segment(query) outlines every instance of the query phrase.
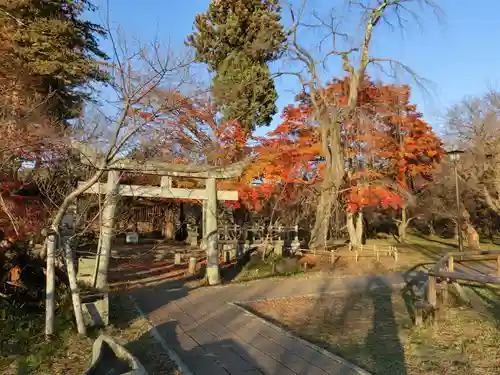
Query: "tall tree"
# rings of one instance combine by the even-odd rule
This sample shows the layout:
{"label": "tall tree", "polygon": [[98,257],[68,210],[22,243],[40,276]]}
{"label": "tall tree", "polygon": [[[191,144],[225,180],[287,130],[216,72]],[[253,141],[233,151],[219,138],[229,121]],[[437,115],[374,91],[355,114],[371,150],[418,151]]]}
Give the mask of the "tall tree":
{"label": "tall tree", "polygon": [[[358,104],[359,119],[345,131],[348,172],[347,180],[353,188],[348,196],[348,227],[352,244],[361,241],[362,228],[354,228],[352,214],[358,212],[359,217],[363,206],[381,204],[383,208],[391,207],[401,209],[401,218],[397,220],[399,228],[400,239],[404,240],[407,225],[413,219],[407,217],[407,209],[410,203],[414,201],[413,196],[424,183],[431,179],[432,173],[443,153],[440,139],[417,111],[416,106],[410,103],[410,88],[406,86],[375,84],[365,79],[362,92],[358,95],[364,100]],[[363,222],[358,218],[358,224]],[[357,236],[352,235],[356,232]]]}
{"label": "tall tree", "polygon": [[[287,49],[292,61],[301,61],[305,66],[305,70],[288,72],[297,77],[310,96],[315,121],[319,127],[321,140],[325,161],[323,184],[316,213],[315,225],[311,235],[311,246],[323,246],[329,237],[332,209],[337,203],[346,171],[344,163],[344,153],[341,130],[342,125],[356,120],[358,113],[358,95],[370,65],[389,65],[390,69],[400,68],[411,74],[413,78],[419,78],[412,70],[395,59],[374,57],[370,50],[375,31],[381,24],[388,23],[392,26],[392,22],[388,17],[392,14],[396,19],[395,24],[405,25],[403,13],[407,12],[411,17],[415,15],[408,1],[398,0],[390,0],[368,1],[347,1],[349,12],[359,13],[362,37],[359,43],[341,43],[346,40],[350,41],[350,32],[342,30],[343,17],[335,17],[335,11],[331,13],[328,18],[313,25],[303,19],[305,0],[297,10],[290,7],[292,25],[290,43]],[[337,57],[341,66],[349,77],[346,102],[332,105],[332,100],[339,100],[325,96],[323,81],[321,77],[322,65],[332,56]],[[317,52],[310,49],[300,41],[301,30],[312,27],[316,31],[326,26],[324,37],[319,44],[320,49],[328,39],[333,47],[318,51],[325,57],[318,63]],[[431,0],[414,0],[414,4],[429,5],[436,11],[436,8]],[[316,13],[314,19],[320,18]]]}
{"label": "tall tree", "polygon": [[[99,48],[97,38],[106,35],[103,28],[82,18],[84,10],[94,11],[96,9],[89,0],[0,0],[0,34],[2,38],[2,56],[3,62],[0,66],[0,78],[20,83],[24,82],[24,89],[29,89],[29,95],[37,94],[42,98],[51,117],[59,121],[74,118],[80,114],[83,100],[90,98],[90,84],[94,82],[106,82],[109,76],[97,63],[97,59],[106,60],[106,55]],[[16,91],[16,95],[22,100],[25,92]]]}
{"label": "tall tree", "polygon": [[251,131],[257,126],[268,125],[277,109],[275,104],[277,93],[267,64],[279,58],[286,37],[280,21],[280,8],[278,0],[218,0],[211,3],[206,13],[197,15],[195,22],[196,31],[188,36],[187,44],[195,48],[197,61],[208,64],[210,71],[215,72],[213,80],[213,90],[215,101],[226,120],[236,120],[246,129]]}

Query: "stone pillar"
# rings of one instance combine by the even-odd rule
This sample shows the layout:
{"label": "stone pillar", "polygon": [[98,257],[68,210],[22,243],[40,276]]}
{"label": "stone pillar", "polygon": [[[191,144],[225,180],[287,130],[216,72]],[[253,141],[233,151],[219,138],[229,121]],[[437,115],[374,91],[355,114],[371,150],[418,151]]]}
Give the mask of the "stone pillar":
{"label": "stone pillar", "polygon": [[206,213],[206,226],[207,238],[206,242],[207,246],[207,260],[206,275],[210,286],[211,285],[216,285],[220,283],[219,261],[218,243],[218,237],[217,232],[218,228],[217,221],[217,197],[216,178],[208,178],[206,181],[207,200]]}

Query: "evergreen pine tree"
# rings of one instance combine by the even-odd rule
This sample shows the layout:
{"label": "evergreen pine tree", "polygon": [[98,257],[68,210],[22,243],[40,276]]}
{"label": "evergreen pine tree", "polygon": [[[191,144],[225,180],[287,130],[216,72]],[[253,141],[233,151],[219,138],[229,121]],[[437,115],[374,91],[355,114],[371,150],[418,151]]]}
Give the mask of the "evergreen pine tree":
{"label": "evergreen pine tree", "polygon": [[215,103],[227,120],[237,119],[244,128],[251,131],[257,126],[268,125],[277,109],[275,104],[277,93],[267,64],[279,58],[286,38],[280,19],[280,8],[278,0],[215,0],[210,5],[206,13],[197,15],[195,22],[196,31],[188,36],[187,44],[195,48],[197,61],[208,64],[210,71],[215,72],[212,84]]}
{"label": "evergreen pine tree", "polygon": [[87,0],[0,0],[0,38],[2,42],[0,49],[3,61],[0,65],[0,86],[11,86],[13,81],[18,80],[16,96],[37,94],[40,98],[45,98],[45,108],[52,119],[64,121],[80,115],[83,100],[91,98],[90,85],[95,82],[107,82],[108,74],[98,65],[97,60],[104,60],[108,57],[98,47],[98,37],[105,35],[105,30],[100,26],[83,19],[84,10],[94,11],[95,7]]}

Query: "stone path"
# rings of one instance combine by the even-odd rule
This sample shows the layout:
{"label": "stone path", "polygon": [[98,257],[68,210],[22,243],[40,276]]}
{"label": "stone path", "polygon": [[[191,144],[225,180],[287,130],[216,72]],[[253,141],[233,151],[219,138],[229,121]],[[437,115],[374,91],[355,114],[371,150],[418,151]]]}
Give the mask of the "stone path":
{"label": "stone path", "polygon": [[311,278],[268,279],[248,283],[200,289],[188,292],[179,281],[152,289],[145,289],[131,292],[132,297],[143,314],[147,315],[164,342],[171,348],[194,375],[328,375],[356,375],[368,373],[327,352],[319,350],[302,340],[298,339],[238,307],[235,302],[284,297],[331,293],[338,291],[383,286],[392,286],[405,282],[399,273],[383,276],[353,278]]}

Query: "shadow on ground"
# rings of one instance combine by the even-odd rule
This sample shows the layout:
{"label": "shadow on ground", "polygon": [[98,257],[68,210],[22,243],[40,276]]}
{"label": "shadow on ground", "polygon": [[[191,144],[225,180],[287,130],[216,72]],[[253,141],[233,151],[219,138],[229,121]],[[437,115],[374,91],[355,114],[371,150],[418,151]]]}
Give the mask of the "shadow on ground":
{"label": "shadow on ground", "polygon": [[[371,278],[369,283],[362,289],[354,289],[344,294],[324,295],[316,298],[306,297],[301,303],[310,306],[297,310],[297,319],[294,325],[293,308],[293,299],[276,314],[266,314],[265,309],[261,313],[252,306],[250,310],[258,315],[347,360],[376,375],[408,375],[405,360],[404,343],[406,335],[403,328],[411,324],[411,320],[404,308],[404,303],[396,289],[383,278],[375,276]],[[401,304],[396,311],[393,303],[397,298]],[[411,277],[422,278],[423,274],[418,274]]]}
{"label": "shadow on ground", "polygon": [[[168,341],[169,347],[175,351],[183,362],[189,365],[189,370],[195,375],[241,375],[303,375],[316,373],[319,369],[311,363],[314,359],[309,357],[310,363],[307,359],[307,354],[303,354],[304,357],[297,361],[297,357],[292,351],[282,348],[282,354],[276,359],[276,353],[264,353],[254,346],[250,345],[243,346],[239,343],[231,339],[218,339],[214,337],[199,342],[183,339],[182,344],[179,340],[181,329],[177,322],[171,321],[155,327],[159,334]],[[147,344],[150,333],[146,333],[128,346],[129,350],[133,352],[135,348],[139,348]],[[350,372],[341,375],[350,375],[355,374]],[[258,363],[255,356],[259,356],[259,363]]]}

